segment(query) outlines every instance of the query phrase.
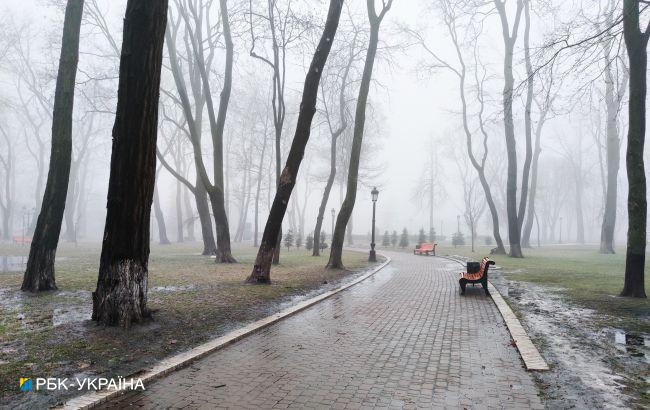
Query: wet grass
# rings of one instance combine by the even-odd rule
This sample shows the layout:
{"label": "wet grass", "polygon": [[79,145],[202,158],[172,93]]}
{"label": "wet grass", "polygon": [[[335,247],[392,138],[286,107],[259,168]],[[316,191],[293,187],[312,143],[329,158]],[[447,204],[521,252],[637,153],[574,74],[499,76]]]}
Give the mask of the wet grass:
{"label": "wet grass", "polygon": [[[16,404],[21,400],[35,400],[32,404],[39,407],[55,403],[63,397],[55,395],[17,395],[18,377],[72,377],[79,373],[106,376],[126,376],[176,352],[184,350],[276,311],[294,298],[316,291],[326,285],[331,286],[352,273],[368,267],[366,253],[344,252],[344,262],[348,270],[324,270],[327,256],[314,258],[305,250],[282,251],[281,264],[272,269],[272,285],[245,285],[244,281],[250,272],[256,251],[250,244],[235,247],[234,254],[240,263],[218,266],[212,258],[201,256],[199,244],[194,243],[152,247],[150,262],[148,305],[154,312],[153,320],[126,331],[98,326],[90,321],[91,294],[96,284],[100,249],[99,244],[63,245],[57,254],[56,271],[58,291],[35,295],[26,295],[19,291],[23,272],[0,272],[0,403]],[[29,248],[3,243],[0,247],[0,255],[18,256],[27,254]]]}
{"label": "wet grass", "polygon": [[[503,266],[506,279],[528,282],[555,288],[573,302],[608,316],[608,324],[612,327],[611,318],[615,319],[621,327],[631,331],[650,332],[650,299],[623,298],[618,296],[623,285],[625,262],[625,252],[621,248],[616,255],[601,255],[595,246],[568,246],[545,247],[525,250],[525,258],[520,259],[494,255],[493,258],[499,266]],[[472,253],[469,247],[443,247],[439,247],[439,254],[456,254],[477,259],[489,255],[490,246],[478,247],[476,252]],[[650,295],[650,280],[646,279],[646,294]],[[650,267],[646,265],[646,277],[650,278]]]}

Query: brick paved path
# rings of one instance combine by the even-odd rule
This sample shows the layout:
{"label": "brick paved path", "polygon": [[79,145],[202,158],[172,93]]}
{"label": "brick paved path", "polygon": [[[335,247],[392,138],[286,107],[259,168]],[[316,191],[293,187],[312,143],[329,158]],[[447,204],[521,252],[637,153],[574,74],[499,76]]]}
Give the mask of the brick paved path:
{"label": "brick paved path", "polygon": [[469,288],[466,296],[459,296],[456,272],[460,266],[444,259],[395,253],[391,265],[365,281],[296,315],[269,327],[147,386],[147,392],[129,393],[108,404],[115,407],[139,406],[146,408],[268,408],[272,407],[327,408],[389,407],[394,408],[463,408],[543,408],[531,377],[523,368],[516,349],[509,345],[509,334],[492,301],[484,296],[482,290]]}

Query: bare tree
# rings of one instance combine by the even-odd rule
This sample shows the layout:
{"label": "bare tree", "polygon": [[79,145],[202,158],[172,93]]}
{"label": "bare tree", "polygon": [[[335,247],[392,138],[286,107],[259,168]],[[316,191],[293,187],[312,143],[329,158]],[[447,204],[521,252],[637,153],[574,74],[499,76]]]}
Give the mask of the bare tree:
{"label": "bare tree", "polygon": [[[320,256],[320,234],[322,230],[323,221],[332,188],[336,178],[337,170],[337,145],[339,138],[348,127],[347,90],[350,83],[349,77],[352,66],[358,55],[357,40],[359,33],[356,27],[352,34],[352,39],[344,47],[349,47],[346,61],[343,65],[331,64],[326,77],[321,84],[322,111],[330,137],[330,171],[327,179],[318,211],[313,237],[313,256]],[[338,117],[335,122],[333,111],[338,106]]]}
{"label": "bare tree", "polygon": [[647,45],[650,34],[650,22],[643,32],[640,27],[640,0],[623,0],[623,14],[624,36],[629,62],[629,102],[628,107],[629,113],[626,161],[628,180],[628,236],[624,287],[621,292],[621,296],[645,298],[644,275],[645,270],[647,214],[646,181],[643,154],[646,128],[647,64]]}
{"label": "bare tree", "polygon": [[[616,224],[616,214],[618,191],[618,174],[620,163],[620,144],[618,120],[621,105],[629,77],[627,68],[623,67],[621,75],[615,76],[615,70],[619,66],[618,61],[622,60],[617,51],[615,37],[606,37],[602,43],[602,51],[605,63],[604,71],[605,89],[606,129],[606,161],[607,167],[606,186],[601,234],[600,253],[614,254],[614,235]],[[613,25],[616,1],[610,0],[604,13],[606,17],[605,23],[608,27]]]}
{"label": "bare tree", "polygon": [[[256,12],[252,0],[249,0],[249,24],[251,40],[250,56],[262,62],[272,70],[272,99],[273,119],[275,135],[275,159],[276,185],[279,186],[280,182],[282,162],[282,135],[286,114],[285,94],[286,90],[287,51],[312,27],[309,21],[296,15],[293,9],[291,0],[282,3],[277,0],[267,0],[264,14]],[[265,38],[269,38],[270,42],[270,53],[258,50],[257,44]],[[277,246],[273,262],[278,265],[281,246]],[[264,35],[260,35],[255,31],[255,27],[262,27],[268,25]],[[282,231],[278,240],[281,242]]]}
{"label": "bare tree", "polygon": [[[463,47],[461,43],[457,27],[459,15],[458,5],[451,1],[445,0],[440,2],[443,20],[452,41],[458,62],[457,66],[447,62],[428,46],[421,34],[416,31],[408,30],[411,35],[433,60],[433,68],[444,68],[450,71],[458,77],[461,106],[461,113],[463,128],[465,135],[467,152],[471,163],[478,175],[490,212],[492,220],[493,234],[497,247],[491,251],[496,254],[502,254],[506,253],[500,233],[499,216],[498,209],[493,194],[492,188],[487,177],[486,166],[489,155],[489,135],[486,128],[485,111],[486,107],[484,93],[486,78],[486,69],[480,70],[481,65],[476,48],[477,41],[480,30],[476,30],[470,41],[474,43],[474,78],[478,111],[475,115],[471,115],[467,95],[467,86],[468,68],[462,51]],[[475,152],[474,142],[477,132],[482,138],[482,151],[480,159]],[[476,117],[478,124],[478,132],[472,131],[470,117]]]}
{"label": "bare tree", "polygon": [[[506,7],[505,0],[493,0],[500,18],[505,51],[503,67],[504,78],[503,99],[503,110],[508,169],[507,174],[507,187],[506,206],[508,218],[510,253],[511,257],[523,257],[521,246],[521,228],[524,215],[520,215],[517,205],[517,187],[518,183],[517,154],[513,114],[514,81],[513,66],[514,49],[518,36],[522,13],[528,6],[528,0],[517,0],[514,20],[511,27],[509,23]],[[524,192],[528,183],[528,179],[522,178],[522,201],[524,201],[524,207],[519,206],[519,210],[525,211],[525,203],[527,196]],[[527,131],[526,164],[530,165],[530,135]],[[524,170],[524,177],[528,172]]]}
{"label": "bare tree", "polygon": [[107,326],[119,326],[127,328],[151,315],[147,307],[147,288],[150,233],[150,215],[155,183],[159,93],[164,42],[167,19],[167,0],[128,0],[124,23],[116,119],[113,131],[113,146],[107,205],[107,213],[97,286],[93,296],[92,320]]}
{"label": "bare tree", "polygon": [[534,149],[531,167],[530,186],[528,194],[528,209],[526,213],[526,219],[523,227],[522,236],[522,245],[525,249],[530,247],[530,240],[534,219],[536,216],[536,202],[539,167],[539,159],[542,151],[541,144],[541,139],[544,127],[552,110],[553,103],[557,96],[557,90],[555,86],[554,74],[551,66],[546,80],[538,81],[542,86],[541,90],[543,99],[534,98],[538,111],[537,123],[534,130],[535,138]]}
{"label": "bare tree", "polygon": [[270,272],[276,246],[280,247],[279,235],[290,197],[295,185],[305,148],[310,136],[312,121],[315,113],[321,76],[332,46],[337,29],[344,0],[330,0],[327,18],[322,34],[305,79],[302,98],[294,137],[273,203],[271,208],[253,270],[246,282],[251,283],[271,283]]}
{"label": "bare tree", "polygon": [[30,250],[21,290],[33,292],[56,290],[54,264],[63,218],[67,195],[72,155],[72,124],[76,76],[79,53],[79,39],[84,0],[68,0],[65,12],[62,43],[52,117],[52,142],[50,162],[47,183]]}
{"label": "bare tree", "polygon": [[331,269],[343,269],[342,257],[345,231],[352,214],[355,205],[358,181],[359,166],[363,142],[366,113],[366,107],[372,78],[372,74],[379,40],[379,31],[382,21],[392,6],[393,0],[382,0],[382,5],[378,14],[375,4],[375,0],[367,0],[367,9],[370,26],[370,35],[357,102],[355,117],[354,133],[349,165],[346,195],[338,215],[333,235],[330,256],[327,266]]}
{"label": "bare tree", "polygon": [[[213,211],[217,234],[217,263],[233,263],[237,260],[232,256],[224,186],[224,153],[223,148],[225,123],[232,87],[233,57],[234,49],[230,27],[229,15],[226,0],[219,0],[222,33],[217,37],[210,19],[209,7],[211,2],[206,3],[202,0],[175,0],[176,7],[189,33],[185,38],[187,44],[188,59],[193,61],[200,77],[200,85],[202,90],[209,119],[213,150],[213,183],[209,178],[202,154],[202,148],[198,129],[200,125],[194,113],[189,99],[176,47],[176,36],[178,32],[179,22],[171,24],[166,36],[171,68],[181,105],[188,125],[190,138],[193,147],[196,170],[209,196]],[[226,54],[223,80],[218,109],[216,115],[212,96],[211,85],[209,77],[210,67],[215,52],[216,42],[219,37],[223,38]],[[208,45],[207,56],[204,48],[204,42]],[[195,96],[197,91],[194,85]],[[189,189],[191,184],[186,184]]]}

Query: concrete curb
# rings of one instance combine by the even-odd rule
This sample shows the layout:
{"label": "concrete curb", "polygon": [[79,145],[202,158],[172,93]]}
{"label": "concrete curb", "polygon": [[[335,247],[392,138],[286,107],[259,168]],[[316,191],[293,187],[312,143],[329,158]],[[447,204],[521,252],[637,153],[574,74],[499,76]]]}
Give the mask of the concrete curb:
{"label": "concrete curb", "polygon": [[[319,295],[296,304],[275,314],[253,322],[246,326],[228,333],[222,336],[207,342],[196,347],[163,360],[150,369],[134,377],[140,378],[145,385],[174,371],[186,367],[192,363],[247,336],[279,321],[293,315],[357,284],[372,276],[391,263],[391,257],[377,252],[387,260],[371,271],[336,289],[325,292]],[[54,407],[56,409],[89,409],[100,405],[126,392],[120,389],[106,389],[99,391],[93,391],[77,397],[70,399],[60,406]]]}
{"label": "concrete curb", "polygon": [[[548,371],[549,367],[535,346],[511,308],[506,302],[496,287],[488,280],[488,288],[492,299],[500,313],[506,325],[517,348],[527,370],[532,371]],[[459,263],[462,262],[452,257],[440,256],[442,258]]]}

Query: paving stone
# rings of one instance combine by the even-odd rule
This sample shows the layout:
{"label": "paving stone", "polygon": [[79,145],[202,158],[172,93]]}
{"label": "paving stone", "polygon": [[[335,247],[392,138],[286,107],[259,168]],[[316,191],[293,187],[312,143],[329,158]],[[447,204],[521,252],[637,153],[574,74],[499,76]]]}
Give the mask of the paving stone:
{"label": "paving stone", "polygon": [[465,296],[459,296],[456,266],[443,259],[392,253],[393,263],[367,280],[292,316],[198,360],[190,367],[175,371],[148,385],[145,392],[129,392],[99,406],[105,408],[143,407],[148,408],[252,408],[455,408],[543,408],[531,376],[524,369],[516,349],[509,344],[510,335],[494,303],[484,295],[481,288],[468,286]]}

